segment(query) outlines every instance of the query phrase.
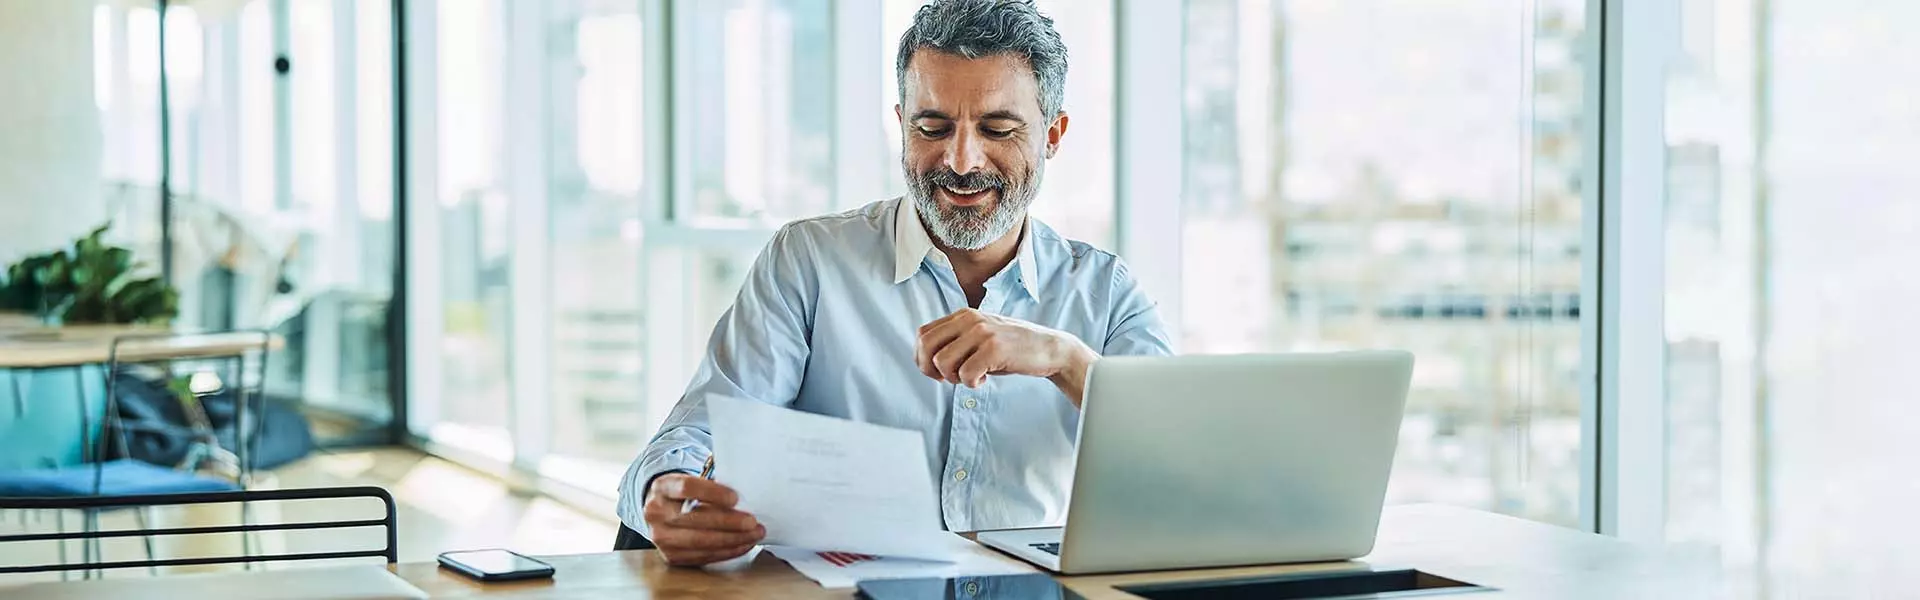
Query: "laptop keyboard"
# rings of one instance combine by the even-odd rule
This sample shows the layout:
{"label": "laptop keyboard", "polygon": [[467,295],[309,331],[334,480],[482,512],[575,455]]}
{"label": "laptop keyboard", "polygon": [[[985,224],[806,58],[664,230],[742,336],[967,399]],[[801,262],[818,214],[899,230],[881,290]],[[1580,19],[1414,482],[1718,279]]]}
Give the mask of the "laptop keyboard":
{"label": "laptop keyboard", "polygon": [[1047,543],[1032,543],[1030,546],[1043,552],[1057,556],[1059,555],[1061,544],[1056,542],[1051,542]]}

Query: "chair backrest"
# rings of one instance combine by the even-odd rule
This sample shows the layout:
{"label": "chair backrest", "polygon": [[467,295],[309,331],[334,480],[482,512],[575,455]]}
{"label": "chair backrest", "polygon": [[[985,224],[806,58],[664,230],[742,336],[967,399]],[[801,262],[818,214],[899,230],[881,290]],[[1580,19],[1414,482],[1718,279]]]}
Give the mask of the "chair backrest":
{"label": "chair backrest", "polygon": [[374,498],[381,500],[384,507],[384,518],[374,519],[189,527],[134,530],[66,532],[0,536],[0,543],[55,541],[152,536],[216,534],[381,527],[386,535],[384,547],[379,549],[163,559],[15,566],[0,565],[0,574],[248,563],[382,557],[388,565],[396,563],[398,556],[395,500],[387,490],[370,486],[96,497],[46,498],[0,498],[0,509],[69,510],[327,499]]}
{"label": "chair backrest", "polygon": [[[125,334],[116,336],[110,341],[107,365],[106,392],[108,431],[114,435],[102,440],[94,456],[131,455],[126,431],[118,426],[120,417],[118,408],[120,375],[127,366],[134,364],[215,361],[227,363],[228,367],[220,378],[222,386],[232,389],[237,415],[234,447],[225,449],[236,454],[240,479],[244,481],[251,470],[258,437],[254,434],[260,411],[268,360],[274,339],[271,332],[263,330],[239,330],[224,332],[168,332]],[[207,417],[204,407],[189,415],[203,425]],[[253,411],[255,417],[248,419],[248,411]]]}

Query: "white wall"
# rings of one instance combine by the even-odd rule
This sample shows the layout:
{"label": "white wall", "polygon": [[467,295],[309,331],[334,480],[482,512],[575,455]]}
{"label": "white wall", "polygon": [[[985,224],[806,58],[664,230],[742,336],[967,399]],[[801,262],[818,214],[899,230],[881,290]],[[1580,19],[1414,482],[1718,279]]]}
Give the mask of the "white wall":
{"label": "white wall", "polygon": [[59,246],[106,217],[101,195],[101,130],[93,90],[92,3],[74,1],[0,0],[0,262],[9,262],[25,252],[44,250]]}

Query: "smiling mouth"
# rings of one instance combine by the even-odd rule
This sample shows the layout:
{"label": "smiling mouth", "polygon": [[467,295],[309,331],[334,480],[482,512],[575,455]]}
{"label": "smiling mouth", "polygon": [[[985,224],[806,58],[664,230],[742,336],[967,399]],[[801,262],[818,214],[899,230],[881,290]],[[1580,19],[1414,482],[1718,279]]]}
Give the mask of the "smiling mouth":
{"label": "smiling mouth", "polygon": [[960,206],[971,206],[985,200],[994,187],[975,187],[969,188],[943,185],[938,188],[943,191],[950,201]]}

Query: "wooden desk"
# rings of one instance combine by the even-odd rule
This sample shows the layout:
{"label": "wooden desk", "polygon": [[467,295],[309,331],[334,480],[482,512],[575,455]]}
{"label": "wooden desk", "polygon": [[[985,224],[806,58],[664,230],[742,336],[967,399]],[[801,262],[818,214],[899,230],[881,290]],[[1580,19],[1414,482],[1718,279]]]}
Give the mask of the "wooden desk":
{"label": "wooden desk", "polygon": [[[1389,508],[1375,553],[1361,561],[1375,566],[1416,568],[1439,576],[1498,589],[1459,598],[1709,598],[1724,595],[1714,566],[1679,558],[1660,549],[1484,512],[1430,505]],[[443,571],[430,562],[395,565],[394,572],[436,598],[592,599],[605,598],[851,598],[852,589],[823,589],[766,552],[741,570],[725,573],[667,567],[652,550],[545,557],[557,569],[554,580],[483,585]],[[1358,562],[1062,578],[1070,588],[1091,600],[1138,598],[1113,589],[1115,585],[1228,578],[1359,567]]]}
{"label": "wooden desk", "polygon": [[[0,327],[0,369],[35,369],[67,367],[108,362],[113,339],[123,336],[168,334],[168,330],[159,327],[127,325],[77,325],[60,327],[14,328]],[[233,357],[261,348],[261,333],[234,332],[230,333],[187,334],[161,339],[122,341],[120,348],[120,360],[131,362]],[[278,335],[268,338],[269,349],[277,349],[285,343]]]}
{"label": "wooden desk", "polygon": [[10,311],[0,311],[0,331],[36,328],[44,326],[41,319],[30,314]]}

